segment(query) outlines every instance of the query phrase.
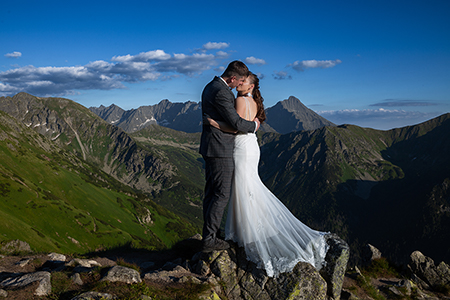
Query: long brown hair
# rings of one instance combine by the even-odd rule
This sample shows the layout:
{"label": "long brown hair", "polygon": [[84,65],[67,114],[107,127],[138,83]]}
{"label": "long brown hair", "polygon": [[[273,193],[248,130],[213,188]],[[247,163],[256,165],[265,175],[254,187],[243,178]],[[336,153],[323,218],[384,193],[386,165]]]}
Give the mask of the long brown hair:
{"label": "long brown hair", "polygon": [[259,88],[259,80],[256,74],[250,72],[249,76],[250,84],[254,84],[253,93],[252,91],[253,98],[255,101],[257,105],[257,112],[256,116],[259,120],[261,124],[264,122],[266,118],[263,102],[264,100],[261,95]]}

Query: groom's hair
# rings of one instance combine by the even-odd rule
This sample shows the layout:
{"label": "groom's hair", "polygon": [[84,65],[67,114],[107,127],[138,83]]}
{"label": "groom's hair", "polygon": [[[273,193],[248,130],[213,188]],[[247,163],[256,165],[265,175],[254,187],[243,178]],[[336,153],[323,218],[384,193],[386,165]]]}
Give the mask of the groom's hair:
{"label": "groom's hair", "polygon": [[249,75],[249,71],[247,66],[241,61],[233,61],[229,64],[224,72],[221,77],[224,78],[228,78],[233,76],[240,77],[246,77]]}

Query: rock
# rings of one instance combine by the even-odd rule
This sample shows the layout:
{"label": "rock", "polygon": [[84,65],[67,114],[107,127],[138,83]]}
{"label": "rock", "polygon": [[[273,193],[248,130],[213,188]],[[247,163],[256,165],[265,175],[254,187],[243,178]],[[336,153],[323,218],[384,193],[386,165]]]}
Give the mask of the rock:
{"label": "rock", "polygon": [[380,259],[381,257],[381,251],[372,245],[371,244],[367,244],[365,247],[363,247],[361,255],[362,257],[363,263],[368,264],[373,260],[376,259]]}
{"label": "rock", "polygon": [[[320,273],[311,264],[299,262],[291,272],[281,274],[275,278],[268,277],[265,270],[258,269],[254,263],[247,261],[246,257],[245,250],[234,245],[230,249],[222,251],[214,251],[210,253],[195,254],[192,258],[198,260],[194,269],[200,274],[201,270],[210,269],[212,274],[220,281],[226,297],[231,300],[236,299],[251,299],[266,300],[275,299],[279,300],[286,299],[327,299],[327,283]],[[330,254],[329,271],[329,277],[339,282],[332,282],[339,291],[339,298],[341,291],[343,278],[348,258],[348,246],[342,241],[330,237],[330,243],[334,252]],[[342,274],[342,278],[337,278]]]}
{"label": "rock", "polygon": [[344,241],[334,234],[328,234],[325,236],[328,246],[329,244],[329,249],[326,255],[326,264],[320,271],[320,273],[326,281],[328,289],[327,294],[336,300],[339,300],[341,293],[350,252],[348,244]]}
{"label": "rock", "polygon": [[115,297],[110,294],[106,293],[101,293],[93,291],[89,291],[91,292],[86,292],[71,299],[72,300],[101,300],[114,299],[117,297]]}
{"label": "rock", "polygon": [[51,261],[61,262],[65,262],[66,260],[66,256],[62,254],[55,253],[51,253],[47,256],[49,256]]}
{"label": "rock", "polygon": [[194,269],[195,273],[199,274],[203,276],[207,276],[211,271],[209,267],[206,263],[206,262],[202,260],[198,260],[200,261],[195,265]]}
{"label": "rock", "polygon": [[269,279],[266,285],[268,293],[272,299],[313,299],[318,300],[323,299],[327,299],[327,283],[320,275],[318,271],[311,265],[307,263],[298,263],[292,272],[284,273],[278,278]]}
{"label": "rock", "polygon": [[173,282],[173,277],[171,276],[171,272],[167,271],[152,271],[145,274],[143,275],[144,279],[157,282]]}
{"label": "rock", "polygon": [[397,285],[398,287],[403,288],[406,290],[406,294],[409,296],[410,296],[413,289],[413,285],[410,280],[405,279],[400,281],[399,281]]}
{"label": "rock", "polygon": [[2,289],[0,289],[0,297],[4,297],[4,298],[8,297],[8,295],[7,291],[6,291]]}
{"label": "rock", "polygon": [[22,259],[18,262],[15,264],[18,265],[21,267],[25,267],[31,260],[32,262],[32,258],[24,258]]}
{"label": "rock", "polygon": [[18,240],[13,240],[9,242],[8,242],[1,247],[0,250],[0,251],[10,254],[17,252],[31,252],[31,248],[28,243]]}
{"label": "rock", "polygon": [[67,266],[75,266],[79,265],[86,268],[91,268],[95,266],[97,266],[101,267],[101,264],[94,260],[85,259],[75,258],[68,263]]}
{"label": "rock", "polygon": [[441,262],[437,267],[434,262],[431,258],[424,256],[420,251],[416,251],[411,254],[410,258],[410,262],[408,265],[409,270],[427,284],[433,287],[444,285],[450,285],[450,268],[445,262]]}
{"label": "rock", "polygon": [[360,299],[348,290],[344,289],[343,288],[341,295],[341,299],[346,300],[358,300]]}
{"label": "rock", "polygon": [[128,284],[137,283],[143,282],[142,281],[139,272],[133,269],[122,266],[114,266],[109,270],[107,274],[101,281],[120,282],[124,282]]}
{"label": "rock", "polygon": [[51,293],[51,273],[44,271],[39,271],[34,273],[28,273],[26,274],[8,278],[0,282],[0,287],[11,288],[16,288],[23,287],[35,282],[40,282],[34,294],[38,296],[43,296],[47,295]]}
{"label": "rock", "polygon": [[79,273],[74,273],[70,278],[74,283],[78,285],[82,285],[84,284]]}

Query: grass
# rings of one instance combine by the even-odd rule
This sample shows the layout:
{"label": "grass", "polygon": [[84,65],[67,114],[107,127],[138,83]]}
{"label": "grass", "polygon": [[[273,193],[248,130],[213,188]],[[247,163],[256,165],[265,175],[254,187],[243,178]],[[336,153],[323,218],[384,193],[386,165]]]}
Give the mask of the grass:
{"label": "grass", "polygon": [[[0,141],[0,217],[0,243],[16,239],[28,242],[34,251],[40,252],[81,253],[90,252],[97,249],[133,242],[135,246],[150,249],[161,249],[169,247],[182,239],[195,234],[198,230],[185,220],[158,205],[144,195],[138,194],[88,163],[82,161],[76,156],[54,146],[42,136],[23,126],[20,136],[7,126],[12,119],[6,121],[2,120],[3,137]],[[153,224],[140,224],[137,219],[147,212],[151,214]],[[178,230],[184,225],[184,230]]]}

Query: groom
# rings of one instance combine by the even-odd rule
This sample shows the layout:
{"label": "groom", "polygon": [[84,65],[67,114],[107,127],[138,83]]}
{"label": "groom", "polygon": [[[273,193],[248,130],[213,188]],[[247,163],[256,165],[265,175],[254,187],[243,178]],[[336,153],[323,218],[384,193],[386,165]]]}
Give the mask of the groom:
{"label": "groom", "polygon": [[[218,236],[219,229],[223,214],[230,197],[232,180],[234,169],[233,155],[234,139],[235,135],[230,133],[225,133],[214,127],[204,124],[202,132],[199,152],[203,157],[205,161],[205,177],[206,181],[204,198],[203,203],[203,216],[204,220],[203,231],[203,252],[209,252],[216,250],[223,250],[229,248],[229,244]],[[235,110],[235,98],[232,89],[242,85],[249,73],[247,66],[242,61],[233,61],[228,66],[221,77],[215,77],[204,89],[202,95],[202,115],[207,116],[217,121],[221,121],[227,123],[240,132],[256,132],[260,124],[257,118],[253,121],[248,121],[240,117]]]}

